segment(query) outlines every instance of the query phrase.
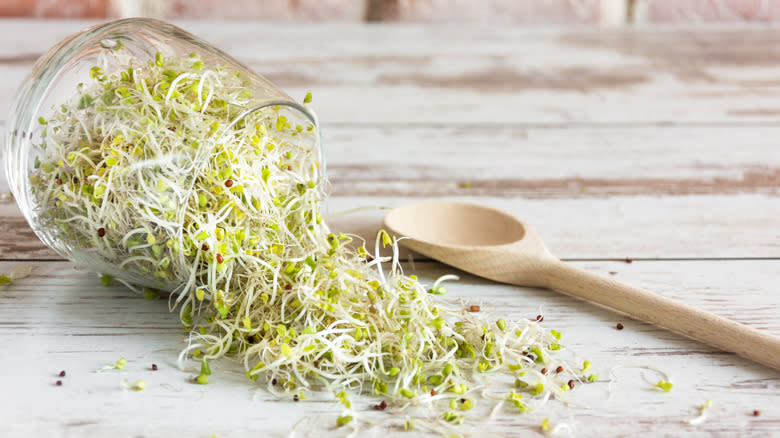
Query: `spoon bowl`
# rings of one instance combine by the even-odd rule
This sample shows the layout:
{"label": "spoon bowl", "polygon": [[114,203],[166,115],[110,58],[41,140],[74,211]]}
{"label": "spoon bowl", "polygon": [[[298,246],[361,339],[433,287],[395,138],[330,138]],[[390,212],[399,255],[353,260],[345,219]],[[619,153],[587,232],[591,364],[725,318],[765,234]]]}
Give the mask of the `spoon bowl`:
{"label": "spoon bowl", "polygon": [[408,205],[393,210],[384,218],[384,224],[393,234],[406,237],[402,244],[414,251],[465,271],[491,280],[525,286],[543,287],[548,286],[543,280],[544,266],[556,263],[557,259],[547,250],[538,234],[529,226],[513,216],[499,210],[480,205],[455,202],[438,202],[434,201]]}
{"label": "spoon bowl", "polygon": [[400,243],[414,251],[478,276],[501,282],[525,286],[550,288],[652,324],[720,349],[737,354],[775,369],[780,369],[780,338],[685,304],[615,280],[577,268],[562,262],[551,254],[533,228],[511,215],[488,207],[465,203],[438,201],[413,204],[392,210],[384,219],[385,227],[397,236],[406,237]]}
{"label": "spoon bowl", "polygon": [[400,207],[390,212],[385,219],[385,225],[394,230],[406,230],[411,238],[436,242],[440,245],[457,246],[492,246],[513,244],[525,237],[526,226],[514,217],[502,211],[479,205],[453,202],[426,202]]}

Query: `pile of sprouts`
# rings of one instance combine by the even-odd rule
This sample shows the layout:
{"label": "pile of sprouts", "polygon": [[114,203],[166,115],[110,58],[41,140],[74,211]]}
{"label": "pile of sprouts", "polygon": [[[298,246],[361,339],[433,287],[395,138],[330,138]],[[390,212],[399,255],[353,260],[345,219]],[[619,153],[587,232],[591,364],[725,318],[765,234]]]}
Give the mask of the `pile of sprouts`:
{"label": "pile of sprouts", "polygon": [[[58,239],[68,245],[75,259],[97,270],[169,291],[183,325],[190,331],[189,345],[182,355],[203,361],[197,383],[208,383],[208,361],[230,355],[243,362],[247,378],[278,394],[301,399],[307,391],[332,391],[345,406],[350,404],[343,389],[379,396],[385,406],[401,407],[422,402],[439,403],[438,420],[457,425],[484,394],[480,376],[503,372],[509,386],[497,397],[506,408],[521,413],[596,377],[588,374],[589,363],[573,366],[556,357],[561,334],[530,320],[489,319],[467,309],[443,306],[432,296],[445,290],[438,282],[429,288],[400,270],[396,240],[382,230],[369,248],[348,246],[355,237],[331,231],[320,215],[325,192],[317,152],[316,127],[284,105],[258,108],[251,81],[230,67],[208,63],[196,54],[175,57],[158,54],[150,61],[141,61],[120,49],[105,54],[90,72],[90,80],[78,86],[73,96],[40,122],[43,126],[42,143],[31,176],[31,191],[43,227],[56,230]],[[393,247],[393,257],[381,257],[380,248]],[[353,416],[339,417],[338,425],[348,424]]]}

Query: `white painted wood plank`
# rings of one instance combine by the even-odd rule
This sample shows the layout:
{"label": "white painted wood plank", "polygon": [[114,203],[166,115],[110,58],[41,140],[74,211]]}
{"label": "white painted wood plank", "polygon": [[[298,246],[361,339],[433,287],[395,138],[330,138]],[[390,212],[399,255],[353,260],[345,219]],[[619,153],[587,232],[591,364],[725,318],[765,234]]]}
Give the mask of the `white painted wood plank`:
{"label": "white painted wood plank", "polygon": [[[403,181],[416,184],[398,195],[485,195],[533,198],[566,197],[602,197],[616,195],[716,194],[743,193],[780,194],[780,150],[776,146],[776,139],[780,137],[780,126],[638,126],[628,125],[606,126],[581,125],[567,126],[502,126],[478,124],[467,126],[434,125],[430,126],[323,126],[322,140],[329,178],[333,184],[333,192],[336,196],[392,192],[387,182]],[[0,178],[0,191],[8,190],[4,174]],[[470,185],[471,191],[462,192],[462,185]]]}
{"label": "white painted wood plank", "polygon": [[[776,147],[780,127],[690,126],[608,126],[576,125],[565,127],[504,126],[486,125],[452,126],[345,126],[323,127],[323,143],[334,194],[343,195],[391,193],[412,196],[465,195],[486,195],[529,198],[600,197],[615,195],[642,195],[748,193],[780,195],[780,149]],[[396,191],[387,184],[400,181],[416,184],[405,191]],[[466,192],[457,189],[464,184],[473,189]]]}
{"label": "white painted wood plank", "polygon": [[[503,209],[537,226],[553,252],[563,258],[780,257],[780,152],[774,141],[780,134],[779,127],[724,127],[716,130],[708,126],[649,126],[501,127],[477,125],[469,127],[325,127],[324,140],[332,195],[327,209],[331,214],[362,207],[395,206],[430,198],[441,198],[473,201]],[[0,253],[5,259],[17,257],[52,257],[52,253],[43,251],[14,206],[0,201]],[[355,233],[371,240],[380,226],[384,210],[370,210],[330,220],[332,228]]]}
{"label": "white painted wood plank", "polygon": [[[483,196],[444,196],[439,199],[478,203],[501,209],[524,220],[539,231],[551,252],[562,259],[678,258],[777,258],[780,253],[780,206],[776,197],[744,194],[740,195],[710,195],[658,197],[646,196],[570,199],[520,199]],[[332,229],[355,234],[373,243],[387,209],[422,200],[417,197],[393,196],[362,196],[358,197],[333,197],[328,201],[327,211],[332,217],[327,219]],[[14,204],[0,204],[0,258],[6,260],[23,259],[58,258],[38,241]],[[335,216],[357,208],[365,209],[347,215]]]}
{"label": "white painted wood plank", "polygon": [[[601,259],[646,258],[730,258],[777,257],[780,252],[780,227],[778,223],[780,204],[775,197],[761,195],[657,196],[614,197],[603,199],[532,199],[456,196],[444,196],[440,199],[478,203],[503,210],[524,220],[538,231],[552,253],[561,258]],[[370,209],[329,220],[332,228],[359,235],[372,242],[387,210]],[[335,213],[363,206],[395,207],[422,200],[416,197],[375,196],[371,197],[333,197],[329,203],[329,213]]]}
{"label": "white painted wood plank", "polygon": [[[103,287],[94,274],[75,269],[67,262],[34,263],[33,275],[0,290],[0,380],[5,396],[0,399],[0,421],[4,426],[3,436],[159,436],[184,435],[232,437],[255,436],[286,436],[300,419],[296,436],[344,436],[347,432],[331,430],[340,410],[335,403],[279,401],[245,381],[238,366],[226,360],[211,364],[216,371],[207,387],[187,383],[192,372],[180,372],[173,367],[184,336],[164,301],[147,301],[119,286]],[[562,330],[567,348],[590,360],[601,377],[599,384],[582,386],[571,392],[571,401],[591,408],[567,407],[553,401],[545,409],[522,416],[503,414],[495,421],[461,429],[478,437],[493,433],[522,435],[535,431],[543,418],[549,417],[553,425],[563,421],[572,424],[574,436],[770,436],[780,428],[780,409],[775,402],[780,381],[779,373],[549,291],[498,285],[464,275],[441,299],[454,305],[479,303],[484,311],[514,318],[533,317],[543,308],[546,327]],[[780,261],[765,261],[611,262],[578,263],[580,267],[600,273],[617,272],[616,278],[780,335],[775,289],[780,273]],[[618,369],[611,397],[608,391],[609,369],[619,365],[655,366],[671,374],[675,387],[669,395],[653,391],[637,369]],[[401,418],[375,413],[368,407],[377,401],[370,397],[356,397],[354,403],[367,418],[389,423],[359,436],[384,436],[397,433]],[[427,283],[450,269],[434,263],[418,263],[416,273]],[[713,402],[709,420],[697,428],[681,423],[698,415],[697,406],[711,398]],[[145,379],[149,387],[141,393],[120,390],[119,381]],[[123,372],[94,372],[124,355],[130,361]],[[61,387],[53,385],[60,370],[68,372]],[[2,262],[0,271],[6,272],[19,264]],[[620,320],[626,327],[621,332],[613,328]],[[753,409],[760,409],[761,417],[751,417]],[[160,371],[150,371],[151,363],[158,364]],[[648,372],[648,379],[655,381],[658,377]]]}
{"label": "white painted wood plank", "polygon": [[[640,122],[730,122],[780,121],[780,84],[776,79],[780,73],[780,29],[753,26],[698,28],[669,28],[606,30],[598,28],[547,28],[456,26],[328,24],[295,25],[219,24],[200,22],[177,23],[216,45],[280,85],[293,96],[301,98],[308,88],[314,91],[316,107],[323,123],[448,123],[493,122],[497,123]],[[65,36],[84,27],[85,22],[39,22],[4,20],[1,27],[7,35],[26,35],[23,42],[0,48],[0,73],[8,84],[18,84],[31,67],[33,59]],[[0,89],[0,114],[6,114],[15,85]]]}

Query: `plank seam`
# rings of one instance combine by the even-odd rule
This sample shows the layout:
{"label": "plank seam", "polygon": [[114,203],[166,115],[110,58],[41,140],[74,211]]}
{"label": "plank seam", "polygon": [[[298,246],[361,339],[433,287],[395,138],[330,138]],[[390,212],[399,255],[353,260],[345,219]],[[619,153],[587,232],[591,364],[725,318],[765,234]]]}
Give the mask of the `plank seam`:
{"label": "plank seam", "polygon": [[[631,262],[626,262],[626,258],[620,258],[610,257],[608,258],[561,258],[560,260],[566,262],[620,262],[628,264],[635,262],[689,262],[721,262],[744,261],[780,261],[780,257],[682,257],[654,258],[630,257]],[[0,262],[21,262],[47,263],[49,262],[62,263],[71,262],[66,259],[42,258],[0,258]],[[415,259],[414,263],[439,263],[434,260],[428,259]]]}

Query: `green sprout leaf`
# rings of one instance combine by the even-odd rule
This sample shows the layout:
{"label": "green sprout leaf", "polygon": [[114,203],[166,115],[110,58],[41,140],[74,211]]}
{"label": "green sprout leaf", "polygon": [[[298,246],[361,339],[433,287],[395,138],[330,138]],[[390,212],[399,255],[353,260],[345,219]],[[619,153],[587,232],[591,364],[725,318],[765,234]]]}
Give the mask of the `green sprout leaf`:
{"label": "green sprout leaf", "polygon": [[670,382],[662,379],[654,386],[661,391],[665,392],[669,392],[673,389],[673,384]]}
{"label": "green sprout leaf", "polygon": [[124,369],[124,368],[128,362],[124,357],[122,357],[116,361],[112,368],[120,370]]}
{"label": "green sprout leaf", "polygon": [[337,427],[342,427],[348,424],[354,419],[353,416],[341,416],[337,418]]}
{"label": "green sprout leaf", "polygon": [[144,291],[144,298],[147,300],[155,300],[159,299],[160,295],[158,291],[149,288],[145,288]]}

